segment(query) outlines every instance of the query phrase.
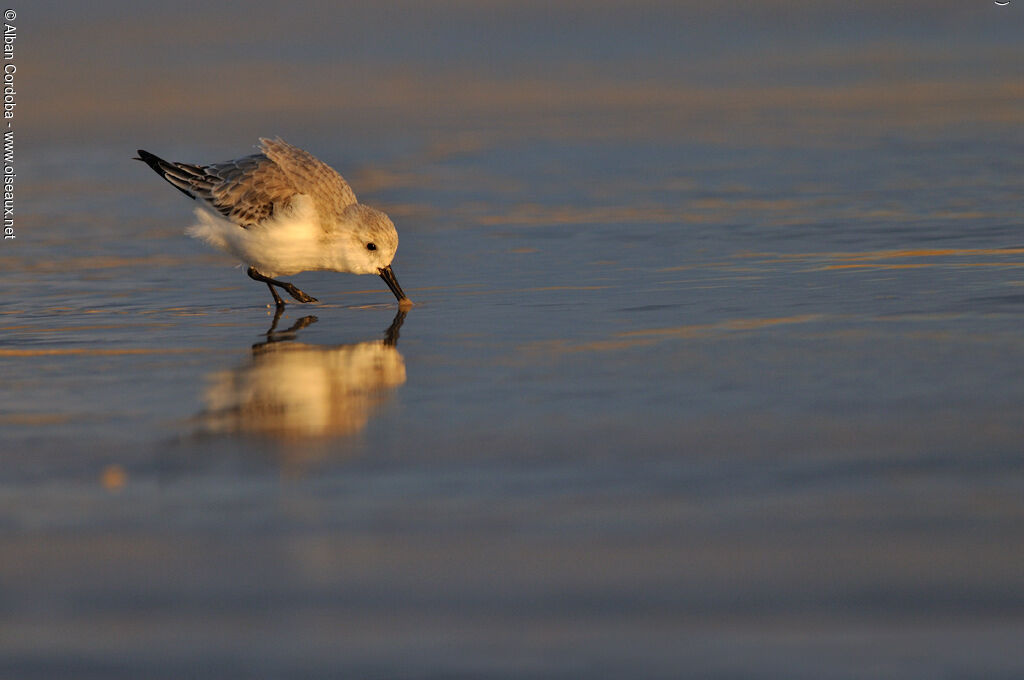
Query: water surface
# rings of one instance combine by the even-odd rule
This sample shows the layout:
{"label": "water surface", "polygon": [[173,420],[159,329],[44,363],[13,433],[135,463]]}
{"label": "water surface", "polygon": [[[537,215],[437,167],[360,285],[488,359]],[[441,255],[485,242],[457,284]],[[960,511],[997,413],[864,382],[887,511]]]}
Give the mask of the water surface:
{"label": "water surface", "polygon": [[[253,8],[243,17],[223,6],[199,13],[187,4],[150,11],[111,1],[107,18],[53,5],[20,11],[25,79],[19,131],[18,238],[0,251],[5,290],[0,305],[0,541],[0,670],[9,677],[509,677],[993,678],[1024,674],[1018,645],[1023,631],[1024,252],[1019,201],[1024,152],[1018,9],[940,2],[834,10],[809,3],[760,3],[750,13],[685,4],[432,6]],[[377,278],[307,272],[293,280],[322,304],[291,306],[275,320],[266,290],[226,258],[183,236],[194,206],[131,157],[137,147],[192,163],[244,155],[258,135],[280,134],[340,169],[361,199],[392,215],[402,236],[394,271],[417,305],[403,317]]]}

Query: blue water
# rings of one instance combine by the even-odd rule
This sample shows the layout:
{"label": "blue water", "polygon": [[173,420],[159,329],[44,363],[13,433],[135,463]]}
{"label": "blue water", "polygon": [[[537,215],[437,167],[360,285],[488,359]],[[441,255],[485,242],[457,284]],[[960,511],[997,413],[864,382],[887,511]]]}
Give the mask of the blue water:
{"label": "blue water", "polygon": [[[1019,202],[1024,146],[1019,80],[1021,9],[939,2],[837,9],[765,1],[744,11],[685,3],[629,5],[319,5],[144,9],[111,1],[95,12],[50,3],[19,11],[18,239],[3,243],[0,311],[0,673],[6,677],[727,678],[1010,678],[1021,674],[1024,441],[1024,253]],[[248,153],[259,135],[278,135],[311,151],[344,173],[361,200],[389,212],[401,233],[394,271],[416,305],[404,317],[378,278],[307,272],[292,280],[322,302],[273,316],[267,292],[227,258],[182,235],[194,206],[131,157],[139,146],[176,160],[209,163]]]}

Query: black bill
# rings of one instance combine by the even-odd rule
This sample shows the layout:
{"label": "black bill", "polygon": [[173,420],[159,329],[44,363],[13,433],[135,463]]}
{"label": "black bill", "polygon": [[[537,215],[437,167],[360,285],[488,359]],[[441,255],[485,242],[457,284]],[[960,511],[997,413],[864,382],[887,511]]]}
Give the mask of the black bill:
{"label": "black bill", "polygon": [[389,266],[378,269],[380,276],[385,282],[401,304],[404,300],[407,304],[411,302],[405,294],[400,286],[390,265]]}

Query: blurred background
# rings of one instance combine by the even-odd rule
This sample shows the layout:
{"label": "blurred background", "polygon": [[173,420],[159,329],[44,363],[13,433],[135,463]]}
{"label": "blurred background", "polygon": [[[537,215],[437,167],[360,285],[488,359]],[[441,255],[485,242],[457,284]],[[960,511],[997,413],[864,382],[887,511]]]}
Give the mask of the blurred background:
{"label": "blurred background", "polygon": [[[121,2],[34,2],[16,9],[15,234],[0,247],[0,676],[23,678],[748,678],[1009,678],[1024,675],[1024,418],[1024,252],[1020,200],[1024,167],[1024,2],[658,2]],[[402,237],[394,271],[417,306],[403,316],[379,279],[307,272],[293,281],[322,302],[273,316],[267,293],[228,258],[183,235],[196,206],[131,157],[139,147],[171,160],[205,164],[250,154],[260,136],[281,136],[339,169],[361,199],[392,216]]]}

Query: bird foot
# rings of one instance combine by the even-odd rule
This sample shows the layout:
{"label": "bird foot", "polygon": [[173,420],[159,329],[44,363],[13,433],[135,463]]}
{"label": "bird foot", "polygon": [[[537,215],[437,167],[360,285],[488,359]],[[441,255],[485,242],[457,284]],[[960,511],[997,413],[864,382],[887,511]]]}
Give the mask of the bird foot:
{"label": "bird foot", "polygon": [[318,302],[318,299],[307,294],[292,284],[286,284],[282,287],[296,300],[303,303],[313,303]]}

